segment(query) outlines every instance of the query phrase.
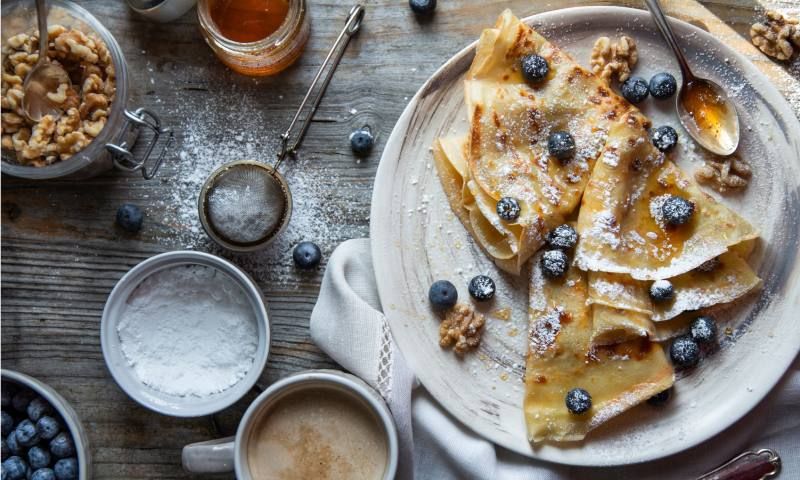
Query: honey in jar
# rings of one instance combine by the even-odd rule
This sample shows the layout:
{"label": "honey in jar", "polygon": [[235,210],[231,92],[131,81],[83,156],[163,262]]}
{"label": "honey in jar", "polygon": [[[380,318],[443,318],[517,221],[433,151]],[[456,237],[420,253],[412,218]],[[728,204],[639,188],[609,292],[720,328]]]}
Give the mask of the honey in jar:
{"label": "honey in jar", "polygon": [[209,45],[221,61],[237,72],[255,76],[272,75],[281,71],[293,63],[301,55],[309,36],[310,30],[309,21],[304,0],[198,0],[198,14],[202,33]]}

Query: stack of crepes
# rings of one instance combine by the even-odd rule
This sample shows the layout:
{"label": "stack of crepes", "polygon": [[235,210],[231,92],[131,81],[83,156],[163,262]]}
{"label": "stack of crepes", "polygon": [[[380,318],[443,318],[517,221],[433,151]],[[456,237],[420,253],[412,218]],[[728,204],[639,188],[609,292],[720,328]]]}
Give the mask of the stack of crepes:
{"label": "stack of crepes", "polygon": [[[505,10],[494,27],[483,31],[464,84],[471,130],[465,135],[437,139],[433,151],[441,182],[454,211],[476,242],[502,269],[518,275],[531,257],[530,326],[524,407],[530,441],[580,441],[592,428],[673,385],[674,371],[659,342],[686,328],[688,312],[736,299],[757,287],[761,282],[745,261],[759,233],[747,221],[699,190],[694,181],[651,144],[648,135],[649,119],[610,89],[608,85],[510,13]],[[538,252],[550,229],[567,222],[577,226],[578,244],[570,254],[573,261],[564,278],[548,279],[541,272]],[[677,195],[693,202],[695,209],[690,222],[677,228],[666,225],[653,207],[666,195]],[[571,133],[577,146],[575,156],[565,165],[549,156],[547,145],[549,133],[561,130]],[[536,53],[549,63],[548,79],[537,85],[526,84],[519,69],[520,57]],[[590,392],[593,408],[581,416],[569,412],[565,405],[565,394],[576,386]],[[651,282],[668,278],[676,290],[672,301],[654,304],[647,293]],[[509,223],[498,216],[495,205],[503,196],[518,199],[522,212],[517,220]]]}

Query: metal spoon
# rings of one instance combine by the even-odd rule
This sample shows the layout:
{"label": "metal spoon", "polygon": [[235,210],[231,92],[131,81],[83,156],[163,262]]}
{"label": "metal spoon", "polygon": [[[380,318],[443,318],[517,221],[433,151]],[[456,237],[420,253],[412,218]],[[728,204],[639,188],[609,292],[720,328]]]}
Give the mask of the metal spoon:
{"label": "metal spoon", "polygon": [[676,97],[676,108],[681,123],[691,137],[703,147],[716,154],[726,156],[732,154],[738,146],[740,137],[738,116],[734,105],[728,98],[722,87],[710,80],[697,77],[693,74],[661,7],[658,0],[644,0],[657,26],[678,60],[682,75],[682,85]]}
{"label": "metal spoon", "polygon": [[22,107],[26,114],[32,121],[37,122],[46,115],[61,116],[62,108],[48,97],[48,93],[56,93],[60,85],[65,84],[70,88],[71,82],[67,72],[61,67],[50,62],[47,54],[48,46],[47,9],[46,0],[36,0],[39,35],[39,57],[37,63],[27,75],[23,85],[24,95],[22,101]]}

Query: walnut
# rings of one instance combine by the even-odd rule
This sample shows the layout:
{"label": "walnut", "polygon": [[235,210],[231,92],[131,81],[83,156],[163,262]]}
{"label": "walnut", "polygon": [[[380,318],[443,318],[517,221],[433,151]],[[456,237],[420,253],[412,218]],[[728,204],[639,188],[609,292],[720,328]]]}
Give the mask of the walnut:
{"label": "walnut", "polygon": [[795,48],[800,49],[800,20],[783,15],[776,11],[768,10],[765,15],[765,23],[756,23],[751,26],[750,33],[752,43],[757,47],[765,54],[779,60],[788,60],[793,56]]}
{"label": "walnut", "polygon": [[46,95],[49,100],[56,104],[61,104],[67,101],[67,92],[69,84],[65,83],[61,83],[58,88],[56,92],[48,92]]}
{"label": "walnut", "polygon": [[77,108],[70,108],[58,120],[56,125],[55,136],[56,140],[70,133],[79,129],[81,125],[81,118]]}
{"label": "walnut", "polygon": [[474,311],[470,306],[463,304],[458,304],[448,311],[440,326],[439,332],[440,336],[440,346],[444,348],[452,347],[456,354],[462,355],[479,345],[485,320],[484,316]]}
{"label": "walnut", "polygon": [[632,70],[638,60],[638,52],[635,42],[631,37],[623,35],[616,42],[612,42],[608,37],[601,37],[597,39],[592,50],[590,63],[592,72],[609,82],[615,76],[621,82],[627,80],[630,76]]}
{"label": "walnut", "polygon": [[0,115],[0,117],[2,120],[2,131],[5,133],[12,133],[17,132],[20,128],[24,126],[25,119],[21,116],[16,113],[10,112],[5,112]]}
{"label": "walnut", "polygon": [[91,63],[98,63],[99,57],[95,51],[97,47],[94,41],[89,36],[78,30],[69,30],[55,38],[54,43],[56,51],[71,54],[75,56],[79,59]]}
{"label": "walnut", "polygon": [[106,117],[100,117],[97,121],[87,120],[82,121],[82,129],[85,133],[91,137],[97,137],[104,126],[105,126],[107,119]]}
{"label": "walnut", "polygon": [[734,156],[718,159],[707,159],[704,164],[695,173],[695,178],[699,183],[704,184],[722,193],[732,189],[740,189],[746,187],[749,179],[752,175],[751,167],[744,161]]}
{"label": "walnut", "polygon": [[13,149],[14,147],[12,135],[3,133],[2,136],[2,148],[5,149]]}

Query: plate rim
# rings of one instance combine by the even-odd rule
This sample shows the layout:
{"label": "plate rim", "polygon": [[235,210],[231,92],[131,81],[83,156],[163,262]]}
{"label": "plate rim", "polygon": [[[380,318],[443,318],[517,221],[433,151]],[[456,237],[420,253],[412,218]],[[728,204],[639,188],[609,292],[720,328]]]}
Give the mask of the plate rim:
{"label": "plate rim", "polygon": [[[516,445],[497,442],[471,425],[456,413],[450,410],[434,391],[426,386],[425,376],[416,373],[425,369],[414,368],[415,361],[404,355],[409,366],[421,383],[438,403],[461,424],[485,440],[524,456],[537,460],[572,466],[618,466],[639,464],[665,458],[695,447],[719,434],[743,419],[764,400],[780,381],[796,359],[800,356],[800,341],[795,341],[793,352],[787,348],[779,369],[771,369],[772,374],[762,376],[762,388],[746,397],[742,397],[735,414],[701,433],[686,437],[688,441],[659,448],[652,454],[633,454],[631,458],[607,462],[596,458],[588,458],[584,461],[571,460],[538,454],[534,448],[523,449]],[[379,258],[386,250],[380,247],[393,243],[388,239],[383,243],[376,234],[387,223],[380,215],[382,206],[391,202],[391,191],[384,192],[376,186],[388,184],[394,169],[399,166],[400,157],[394,153],[408,134],[408,126],[416,111],[417,105],[450,69],[457,68],[461,62],[470,61],[479,40],[475,40],[450,57],[423,83],[404,109],[394,126],[383,150],[373,185],[370,213],[370,248],[373,259]],[[668,21],[682,28],[687,28],[720,52],[733,57],[746,75],[756,77],[764,87],[759,91],[781,118],[789,120],[785,131],[797,133],[800,139],[800,122],[783,95],[769,78],[743,54],[733,49],[710,33],[688,22],[670,16]],[[637,18],[649,23],[651,15],[645,10],[621,6],[595,6],[572,7],[550,10],[525,17],[520,20],[529,26],[538,23],[554,23],[559,15],[572,16],[603,13],[624,15],[629,19]],[[389,297],[387,281],[381,279],[392,275],[381,262],[373,260],[378,294],[383,306]],[[395,314],[389,309],[383,309],[391,331],[393,322],[388,319]],[[800,250],[795,258],[800,257]]]}

